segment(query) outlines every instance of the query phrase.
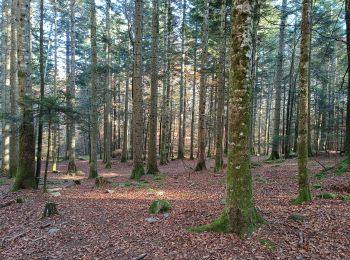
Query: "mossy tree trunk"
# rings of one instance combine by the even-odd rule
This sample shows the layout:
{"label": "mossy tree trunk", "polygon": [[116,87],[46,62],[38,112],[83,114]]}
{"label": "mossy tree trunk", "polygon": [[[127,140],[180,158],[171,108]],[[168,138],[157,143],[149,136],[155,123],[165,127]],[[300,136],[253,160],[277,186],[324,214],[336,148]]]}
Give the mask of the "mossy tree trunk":
{"label": "mossy tree trunk", "polygon": [[279,156],[280,140],[280,124],[281,102],[281,95],[283,84],[283,63],[284,57],[285,35],[285,27],[287,16],[287,10],[286,12],[287,4],[287,0],[283,0],[282,3],[281,17],[279,31],[279,39],[278,52],[276,66],[276,76],[275,85],[276,93],[275,100],[274,123],[273,133],[272,146],[272,150],[270,158],[271,160],[279,159],[280,155]]}
{"label": "mossy tree trunk", "polygon": [[149,131],[148,154],[148,161],[147,174],[155,174],[159,172],[157,164],[157,131],[158,95],[158,60],[157,62],[158,54],[158,44],[159,22],[159,11],[158,13],[159,5],[159,0],[152,0],[152,36],[151,72],[151,99],[149,121]]}
{"label": "mossy tree trunk", "polygon": [[142,154],[143,154],[143,110],[142,105],[143,101],[142,80],[142,24],[143,20],[142,18],[143,0],[135,0],[135,14],[134,33],[135,37],[134,44],[134,61],[132,101],[133,101],[133,122],[132,126],[133,132],[133,167],[131,177],[133,179],[139,179],[144,173]]}
{"label": "mossy tree trunk", "polygon": [[206,142],[206,128],[205,124],[206,102],[206,95],[207,73],[207,68],[208,46],[208,39],[209,17],[209,0],[204,0],[204,16],[202,36],[201,57],[200,81],[199,92],[199,108],[198,113],[199,111],[198,124],[198,156],[196,165],[195,170],[198,171],[206,170],[205,154]]}
{"label": "mossy tree trunk", "polygon": [[95,178],[98,176],[97,167],[97,150],[98,128],[98,110],[96,98],[97,98],[97,85],[96,81],[97,73],[96,69],[97,65],[97,54],[96,31],[96,10],[95,1],[91,0],[90,5],[91,32],[91,88],[90,92],[91,94],[90,101],[91,99],[90,106],[91,104],[90,111],[91,133],[90,132],[91,148],[90,146],[91,152],[91,157],[89,173],[89,178]]}
{"label": "mossy tree trunk", "polygon": [[252,55],[252,44],[253,10],[257,1],[243,0],[238,0],[233,3],[232,25],[231,59],[229,89],[229,122],[228,161],[226,195],[226,202],[223,214],[211,224],[196,228],[193,230],[206,231],[233,232],[237,234],[242,238],[252,233],[258,223],[263,221],[258,215],[253,202],[252,181],[250,157],[250,151],[249,147],[250,143],[251,99],[252,88],[251,81]]}
{"label": "mossy tree trunk", "polygon": [[299,102],[298,135],[298,163],[299,185],[299,194],[295,201],[297,203],[307,202],[312,200],[311,195],[309,183],[307,166],[308,158],[308,94],[309,86],[308,88],[309,80],[308,78],[309,74],[309,59],[310,37],[310,14],[311,0],[303,0],[302,15],[301,34],[301,38],[300,53],[301,53],[299,69],[300,73],[299,82],[300,80],[299,91]]}
{"label": "mossy tree trunk", "polygon": [[32,97],[31,66],[31,41],[30,43],[31,36],[30,13],[30,0],[19,0],[17,3],[17,37],[18,79],[19,95],[21,102],[20,101],[21,120],[19,132],[19,149],[18,164],[15,182],[13,186],[13,190],[29,188],[36,188],[35,177],[35,146],[34,121],[31,102],[28,102],[28,98]]}

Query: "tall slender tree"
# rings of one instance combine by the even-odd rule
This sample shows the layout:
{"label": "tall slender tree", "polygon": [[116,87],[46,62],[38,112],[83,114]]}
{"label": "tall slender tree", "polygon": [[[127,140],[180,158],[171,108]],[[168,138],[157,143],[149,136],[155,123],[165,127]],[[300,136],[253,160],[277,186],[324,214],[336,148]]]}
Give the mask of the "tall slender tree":
{"label": "tall slender tree", "polygon": [[134,36],[135,37],[134,44],[134,57],[133,80],[133,89],[132,93],[133,109],[133,119],[132,123],[133,137],[133,167],[131,177],[133,179],[139,179],[144,173],[142,154],[143,154],[143,147],[142,143],[143,137],[143,111],[142,104],[143,106],[142,81],[142,29],[143,17],[142,13],[143,7],[143,0],[135,0]]}
{"label": "tall slender tree", "polygon": [[159,172],[157,164],[157,131],[158,95],[158,44],[159,22],[159,0],[152,0],[152,41],[151,68],[151,99],[149,119],[149,131],[148,154],[148,161],[147,174],[155,174]]}
{"label": "tall slender tree", "polygon": [[[2,66],[1,75],[2,99],[2,103],[1,107],[4,114],[9,114],[10,110],[10,104],[9,100],[10,92],[10,74],[11,54],[10,56],[11,48],[11,25],[10,21],[11,17],[11,1],[7,0],[2,2],[2,22],[1,27],[3,33],[1,39],[1,46],[3,51],[1,55],[1,59],[0,61]],[[9,173],[10,169],[10,142],[11,138],[10,131],[10,120],[6,119],[2,124],[2,158],[0,174],[1,173],[10,177]]]}
{"label": "tall slender tree", "polygon": [[274,125],[273,133],[272,148],[270,159],[274,160],[280,157],[279,153],[280,143],[280,124],[281,108],[281,104],[283,81],[283,66],[285,43],[285,30],[287,15],[287,0],[283,0],[282,3],[281,17],[279,31],[279,41],[277,58],[276,67],[276,72],[275,87],[276,91],[275,102]]}
{"label": "tall slender tree", "polygon": [[347,49],[347,56],[348,64],[347,62],[348,68],[348,76],[347,95],[347,103],[346,124],[346,130],[345,145],[345,149],[348,161],[350,162],[350,0],[345,0],[345,13],[346,29]]}
{"label": "tall slender tree", "polygon": [[[75,34],[76,32],[75,19],[76,0],[70,0],[70,9],[69,7],[70,15],[70,68],[68,89],[67,104],[68,109],[74,109],[75,99],[75,80],[76,76],[75,75],[76,71],[75,68],[76,64],[75,57],[76,47],[75,49],[76,43],[76,39]],[[67,134],[68,138],[67,142],[68,150],[68,174],[75,175],[77,170],[75,160],[75,146],[76,142],[75,131],[75,123],[72,118],[68,118],[67,127],[68,132]]]}
{"label": "tall slender tree", "polygon": [[226,183],[226,202],[223,214],[211,224],[194,228],[195,230],[206,231],[234,232],[242,237],[253,232],[256,226],[262,219],[258,214],[254,206],[253,200],[251,167],[249,143],[251,112],[251,96],[252,90],[251,79],[252,55],[251,57],[252,45],[253,11],[257,1],[245,0],[237,0],[233,2],[232,25],[231,60],[229,88],[229,119],[228,166]]}
{"label": "tall slender tree", "polygon": [[[44,67],[44,0],[40,0],[40,27],[39,32],[40,30],[39,37],[39,64],[40,84],[40,96],[41,102],[44,98],[45,90]],[[36,158],[37,156],[36,167],[36,185],[38,186],[39,184],[41,168],[42,149],[43,133],[43,109],[41,105],[40,107],[39,120],[38,132],[37,151]]]}
{"label": "tall slender tree", "polygon": [[106,63],[107,67],[106,80],[105,106],[106,131],[105,144],[105,151],[106,161],[105,168],[111,168],[111,152],[112,136],[111,129],[112,131],[111,109],[112,109],[111,104],[111,42],[111,4],[111,0],[106,0],[106,42],[107,40],[106,47]]}
{"label": "tall slender tree", "polygon": [[179,113],[178,142],[178,159],[183,159],[184,157],[184,130],[183,126],[184,118],[184,89],[186,88],[185,83],[184,77],[185,75],[185,33],[186,15],[186,11],[187,1],[183,0],[182,13],[181,39],[181,67],[180,84],[179,97],[180,95],[179,106]]}
{"label": "tall slender tree", "polygon": [[302,15],[301,34],[300,57],[300,65],[299,69],[300,73],[299,82],[299,113],[298,122],[299,120],[298,129],[298,167],[299,189],[299,194],[295,201],[297,203],[307,202],[312,200],[310,189],[307,166],[308,158],[308,117],[309,115],[308,110],[309,72],[309,64],[310,32],[310,20],[311,0],[303,0],[302,5]]}
{"label": "tall slender tree", "polygon": [[201,60],[200,76],[199,97],[199,108],[198,113],[199,111],[198,128],[198,154],[197,163],[195,169],[197,171],[201,171],[206,169],[205,155],[206,139],[205,119],[206,101],[206,95],[207,73],[207,68],[208,46],[209,19],[209,0],[204,0],[204,17],[202,33]]}
{"label": "tall slender tree", "polygon": [[[10,74],[10,83],[11,87],[10,90],[10,101],[11,105],[10,110],[12,116],[16,118],[18,114],[18,103],[17,105],[19,92],[18,85],[18,60],[17,47],[18,41],[17,37],[18,31],[17,32],[18,24],[17,25],[18,8],[17,1],[13,0],[11,6],[11,50],[10,57],[11,55]],[[18,158],[18,125],[15,119],[11,123],[11,128],[10,151],[10,166],[9,177],[15,177],[17,172]]]}
{"label": "tall slender tree", "polygon": [[223,141],[224,119],[224,115],[225,85],[225,65],[226,43],[226,0],[222,0],[221,7],[221,18],[220,35],[221,41],[220,46],[219,75],[218,79],[217,102],[216,125],[217,126],[216,139],[216,147],[215,162],[214,171],[219,171],[222,169],[223,161]]}
{"label": "tall slender tree", "polygon": [[31,64],[31,37],[30,0],[17,0],[17,34],[18,82],[20,102],[21,119],[19,133],[20,133],[19,140],[19,153],[18,164],[15,182],[13,186],[13,190],[16,190],[24,188],[36,188],[35,177],[35,146],[34,121],[31,102],[27,99],[32,97]]}
{"label": "tall slender tree", "polygon": [[97,54],[96,31],[96,9],[95,0],[91,0],[90,4],[91,34],[91,87],[90,94],[91,92],[90,102],[91,120],[90,118],[91,130],[90,136],[91,144],[91,158],[89,174],[89,178],[95,178],[98,176],[97,167],[97,149],[98,127],[98,112],[96,99],[97,97],[97,85],[96,81],[97,73],[96,69],[97,65]]}

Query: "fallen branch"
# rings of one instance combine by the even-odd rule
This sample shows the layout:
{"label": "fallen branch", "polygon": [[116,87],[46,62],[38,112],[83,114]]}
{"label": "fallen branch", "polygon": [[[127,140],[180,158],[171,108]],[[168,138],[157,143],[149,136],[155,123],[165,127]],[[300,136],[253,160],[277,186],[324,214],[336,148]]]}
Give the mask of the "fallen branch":
{"label": "fallen branch", "polygon": [[302,231],[299,231],[298,235],[299,233],[299,237],[298,246],[302,247],[304,243],[304,236]]}

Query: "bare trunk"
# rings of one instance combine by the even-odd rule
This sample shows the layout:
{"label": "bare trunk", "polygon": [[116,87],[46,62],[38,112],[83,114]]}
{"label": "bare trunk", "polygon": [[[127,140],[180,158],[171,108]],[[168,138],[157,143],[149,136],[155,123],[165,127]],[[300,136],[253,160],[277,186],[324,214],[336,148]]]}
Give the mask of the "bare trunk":
{"label": "bare trunk", "polygon": [[201,73],[199,91],[199,104],[198,135],[198,153],[197,164],[194,170],[199,171],[206,170],[205,156],[206,136],[205,119],[206,101],[207,67],[208,45],[208,38],[209,16],[209,0],[205,0],[204,5],[205,10],[204,11],[204,18],[203,29],[201,53]]}

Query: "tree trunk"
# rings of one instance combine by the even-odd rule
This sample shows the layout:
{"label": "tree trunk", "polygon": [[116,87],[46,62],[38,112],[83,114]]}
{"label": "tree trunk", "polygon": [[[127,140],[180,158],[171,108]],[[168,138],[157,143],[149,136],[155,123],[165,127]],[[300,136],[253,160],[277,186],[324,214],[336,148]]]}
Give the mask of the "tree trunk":
{"label": "tree trunk", "polygon": [[95,0],[91,0],[90,5],[91,11],[90,9],[91,29],[91,83],[90,112],[91,131],[90,135],[91,141],[91,159],[89,173],[89,178],[95,178],[98,176],[97,167],[97,149],[98,127],[98,110],[96,98],[97,98],[97,85],[96,81],[97,73],[96,69],[97,65],[97,54],[96,31],[96,11]]}
{"label": "tree trunk", "polygon": [[196,80],[197,74],[197,45],[198,29],[198,25],[196,22],[195,29],[195,33],[194,52],[194,65],[193,69],[194,73],[193,75],[192,92],[192,102],[191,119],[191,123],[190,146],[190,159],[193,160],[194,158],[194,154],[193,156],[194,150],[194,131],[195,127],[194,126],[195,122],[195,118],[196,90],[196,84],[197,78]]}
{"label": "tree trunk", "polygon": [[[53,89],[53,93],[56,97],[57,93],[57,75],[58,69],[57,71],[58,65],[58,58],[57,54],[58,50],[58,42],[57,35],[58,37],[57,14],[57,4],[56,0],[54,0],[54,52],[54,70]],[[52,171],[53,173],[57,173],[57,164],[58,150],[57,143],[59,140],[58,135],[59,127],[59,123],[53,122],[53,136],[52,157],[52,161],[53,159],[52,166]]]}
{"label": "tree trunk", "polygon": [[[17,105],[19,92],[18,85],[18,65],[17,46],[18,42],[17,35],[18,37],[17,27],[18,29],[17,20],[17,15],[18,10],[17,1],[12,1],[11,10],[11,50],[10,57],[11,55],[10,74],[10,86],[11,84],[10,93],[10,111],[13,116],[18,116],[18,103]],[[18,126],[16,122],[12,121],[10,126],[11,130],[10,147],[10,162],[9,160],[10,165],[8,177],[15,177],[17,172],[18,158]]]}
{"label": "tree trunk", "polygon": [[[2,73],[1,77],[2,97],[2,111],[0,111],[6,115],[10,113],[10,91],[11,87],[10,83],[11,61],[11,4],[11,0],[7,0],[3,1],[2,12],[2,25],[1,27],[3,34],[1,45],[2,46],[1,63],[2,68],[1,73]],[[0,173],[9,177],[13,177],[9,174],[10,172],[10,155],[11,125],[10,121],[6,118],[2,123],[2,161]]]}
{"label": "tree trunk", "polygon": [[272,146],[272,150],[270,158],[272,160],[279,159],[280,155],[279,156],[280,138],[280,122],[281,100],[281,96],[283,81],[283,61],[284,57],[285,35],[285,25],[287,17],[288,16],[286,11],[287,5],[287,0],[282,0],[282,11],[279,32],[279,40],[278,53],[276,65],[277,69],[276,70],[276,77],[275,86],[276,92],[275,103],[274,124]]}
{"label": "tree trunk", "polygon": [[345,149],[348,160],[349,162],[350,160],[350,71],[349,73],[350,67],[350,0],[345,0],[345,13],[346,29],[347,49],[348,78],[347,95],[347,105],[346,112],[347,110],[346,117],[346,128],[345,145]]}
{"label": "tree trunk", "polygon": [[178,138],[178,159],[183,159],[184,157],[184,137],[183,133],[184,109],[184,89],[186,88],[184,79],[185,73],[185,35],[186,13],[186,8],[187,0],[183,0],[182,15],[181,37],[181,67],[180,84],[180,88],[179,113],[179,117]]}
{"label": "tree trunk", "polygon": [[142,139],[143,141],[143,110],[142,106],[143,102],[142,79],[142,26],[143,20],[142,18],[143,0],[135,0],[135,20],[134,27],[135,33],[134,50],[134,61],[133,84],[132,100],[133,102],[133,122],[132,126],[133,132],[133,167],[131,177],[133,179],[139,179],[144,173],[143,162],[142,158],[143,150]]}
{"label": "tree trunk", "polygon": [[251,30],[253,23],[252,15],[254,8],[255,1],[243,0],[237,0],[234,5],[232,20],[232,31],[231,60],[229,92],[229,143],[226,196],[226,202],[223,214],[211,224],[198,228],[201,230],[209,230],[225,232],[233,232],[243,237],[252,233],[258,223],[262,221],[254,206],[253,199],[253,191],[252,178],[250,166],[250,152],[249,145],[250,141],[251,101],[251,72],[252,62],[251,58],[252,44],[252,32]]}
{"label": "tree trunk", "polygon": [[[128,158],[128,124],[129,118],[128,120],[129,106],[129,65],[127,65],[126,68],[126,77],[125,94],[124,113],[124,119],[123,138],[123,147],[122,151],[121,162],[126,162]],[[130,42],[129,40],[128,47],[128,62],[130,59]]]}
{"label": "tree trunk", "polygon": [[[39,37],[39,64],[40,84],[40,99],[42,103],[45,93],[44,68],[44,0],[40,0],[40,27],[39,32],[40,30]],[[43,129],[43,121],[42,117],[43,115],[43,111],[42,104],[40,104],[40,110],[38,120],[39,120],[38,131],[37,149],[36,174],[36,184],[38,188],[40,178],[41,167],[42,153]]]}
{"label": "tree trunk", "polygon": [[[70,63],[70,72],[69,89],[68,93],[69,97],[67,99],[67,105],[69,109],[74,109],[75,97],[75,0],[70,0],[70,48],[71,52]],[[75,132],[75,124],[73,118],[68,118],[67,123],[67,129],[69,130],[68,135],[69,136],[68,141],[68,169],[67,173],[72,175],[76,175],[75,174],[77,170],[75,162],[75,145],[76,141]]]}
{"label": "tree trunk", "polygon": [[221,171],[223,164],[223,141],[224,121],[224,117],[225,87],[225,71],[226,39],[226,0],[223,0],[221,6],[221,18],[220,37],[222,40],[219,49],[220,53],[219,64],[218,87],[217,94],[217,103],[216,124],[217,128],[216,137],[216,147],[215,162],[214,171],[217,172]]}
{"label": "tree trunk", "polygon": [[163,90],[163,94],[162,117],[162,130],[160,158],[160,164],[163,165],[167,164],[169,157],[169,147],[170,149],[169,136],[171,135],[170,114],[171,116],[170,109],[170,50],[169,52],[170,46],[171,22],[171,11],[170,0],[165,0],[165,11],[166,13],[165,18],[166,28],[164,31],[164,71]]}
{"label": "tree trunk", "polygon": [[301,43],[300,50],[301,54],[300,61],[300,69],[299,102],[299,108],[298,151],[298,164],[299,186],[299,195],[295,202],[300,203],[306,202],[312,200],[310,191],[307,167],[308,157],[308,93],[309,87],[308,88],[309,79],[308,81],[309,71],[309,59],[310,37],[310,14],[311,0],[303,0],[302,18],[301,31]]}
{"label": "tree trunk", "polygon": [[206,95],[207,73],[207,67],[208,45],[208,38],[209,16],[209,0],[204,0],[204,16],[203,29],[201,53],[201,67],[200,71],[201,71],[199,91],[199,108],[198,131],[198,156],[196,165],[195,170],[198,171],[206,170],[205,156],[206,132],[205,125]]}
{"label": "tree trunk", "polygon": [[159,172],[157,164],[157,116],[158,110],[157,106],[158,102],[158,64],[157,60],[158,56],[158,44],[159,22],[159,14],[158,12],[159,0],[152,0],[152,36],[151,72],[151,99],[149,121],[149,131],[148,154],[148,161],[147,174],[155,174]]}
{"label": "tree trunk", "polygon": [[[19,134],[20,132],[19,141],[19,153],[18,164],[15,182],[12,189],[15,190],[26,188],[36,188],[35,175],[35,146],[34,121],[31,103],[24,102],[20,103],[21,119]],[[17,33],[18,77],[19,96],[22,101],[26,97],[32,97],[31,66],[31,41],[30,0],[19,0],[17,3]]]}
{"label": "tree trunk", "polygon": [[105,168],[111,168],[111,153],[112,135],[111,131],[112,127],[111,120],[111,30],[110,26],[111,14],[110,15],[111,7],[111,0],[106,0],[106,25],[107,45],[106,43],[107,48],[106,52],[107,60],[107,69],[106,82],[107,84],[105,96],[106,108],[105,112],[107,121],[106,122],[106,131],[105,142],[106,146],[105,147],[106,161]]}

